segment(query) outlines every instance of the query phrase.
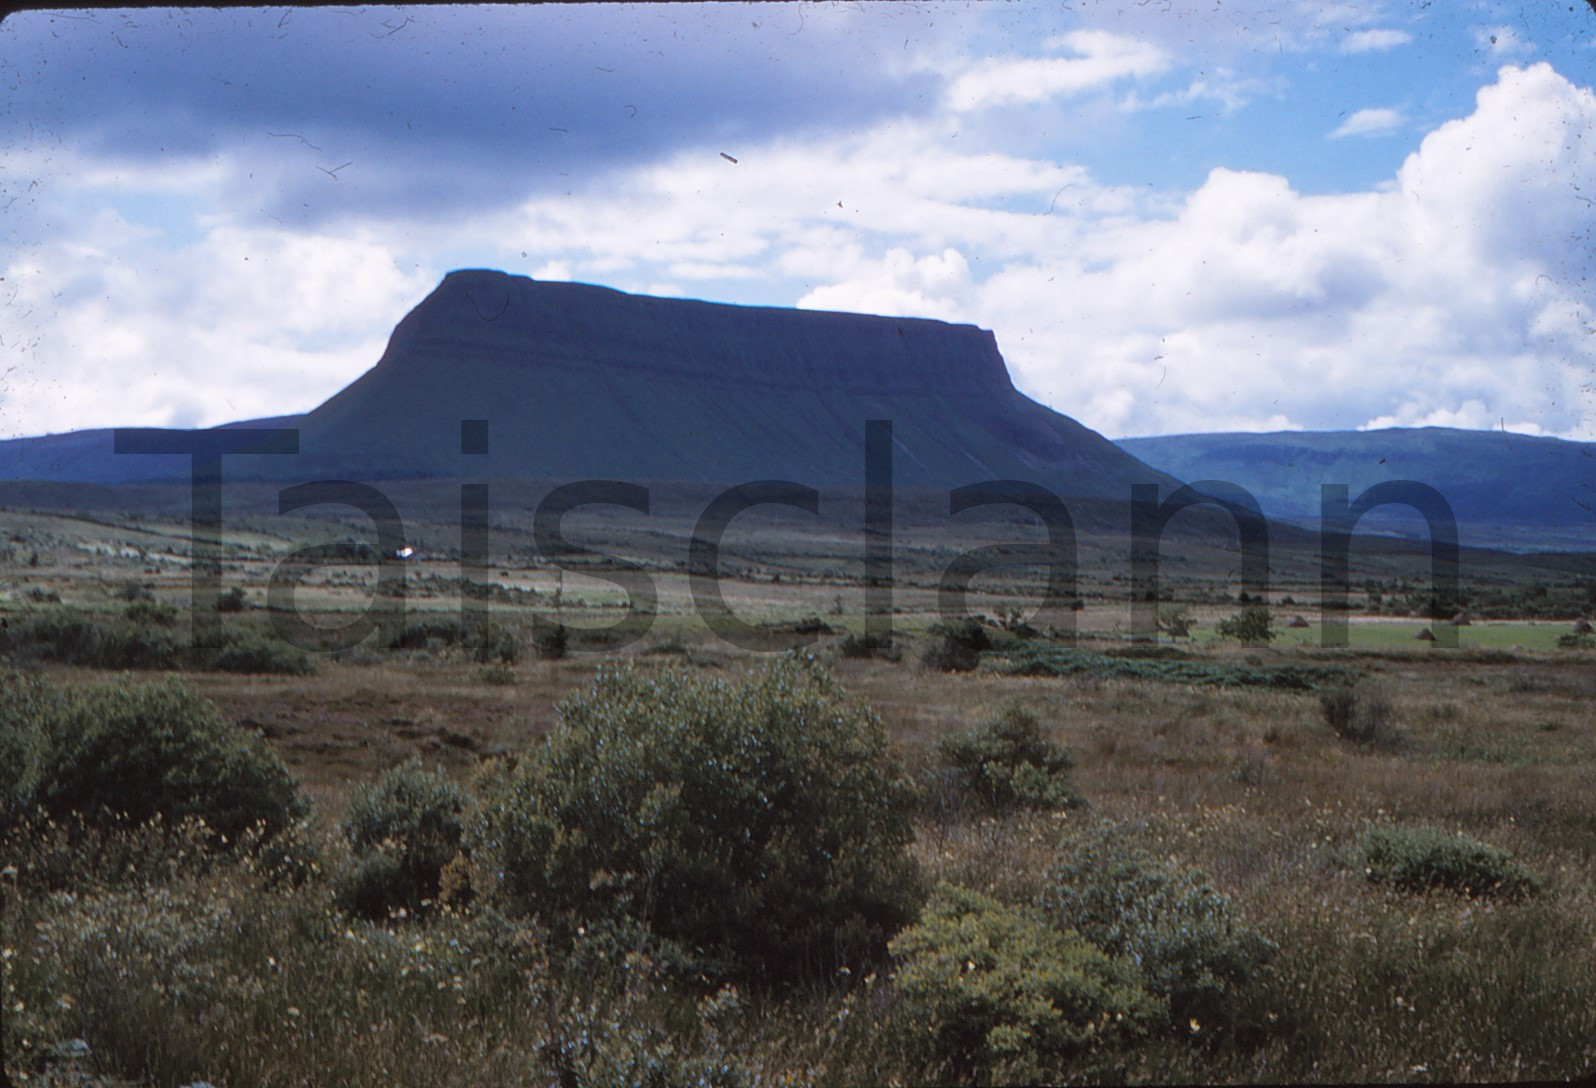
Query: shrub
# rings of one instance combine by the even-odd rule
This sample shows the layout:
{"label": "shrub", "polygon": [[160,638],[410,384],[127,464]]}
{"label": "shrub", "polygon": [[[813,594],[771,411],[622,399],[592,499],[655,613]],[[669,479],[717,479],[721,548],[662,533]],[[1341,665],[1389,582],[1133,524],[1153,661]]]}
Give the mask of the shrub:
{"label": "shrub", "polygon": [[897,772],[880,719],[864,705],[849,701],[814,660],[788,655],[739,682],[703,678],[680,670],[643,672],[630,664],[604,664],[590,691],[561,705],[561,721],[536,750],[490,783],[475,836],[509,903],[537,914],[559,939],[596,924],[623,933],[645,933],[693,959],[704,973],[780,984],[868,959],[913,913],[918,891],[917,869],[908,854],[912,792]]}
{"label": "shrub", "polygon": [[1372,828],[1359,839],[1356,851],[1369,879],[1407,892],[1420,893],[1432,890],[1445,890],[1478,897],[1499,896],[1513,897],[1536,893],[1541,887],[1540,879],[1511,859],[1511,854],[1465,835],[1424,827]]}
{"label": "shrub", "polygon": [[244,610],[246,603],[245,591],[240,587],[234,586],[218,596],[215,606],[217,611],[223,613],[238,613]]}
{"label": "shrub", "polygon": [[216,645],[199,650],[197,656],[204,667],[217,671],[250,674],[306,675],[315,672],[315,661],[301,648],[250,630],[222,628]]}
{"label": "shrub", "polygon": [[0,838],[34,811],[37,786],[37,776],[47,742],[42,726],[54,693],[42,685],[17,674],[0,675]]}
{"label": "shrub", "polygon": [[148,586],[136,580],[130,579],[122,582],[113,593],[114,597],[126,602],[153,601],[153,594]]}
{"label": "shrub", "polygon": [[558,660],[565,657],[568,649],[568,630],[563,624],[545,625],[541,624],[534,630],[533,641],[534,650],[540,660]]}
{"label": "shrub", "polygon": [[1038,905],[1058,927],[1076,930],[1110,954],[1127,956],[1139,964],[1146,989],[1167,1001],[1171,1025],[1182,1035],[1197,1031],[1218,1034],[1240,1027],[1245,992],[1274,950],[1273,944],[1234,918],[1229,899],[1214,889],[1199,870],[1178,868],[1124,842],[1107,826],[1068,842],[1045,877]]}
{"label": "shrub", "polygon": [[133,624],[151,624],[161,626],[170,626],[176,622],[178,610],[173,604],[166,602],[158,602],[152,599],[136,599],[127,604],[123,612],[125,618]]}
{"label": "shrub", "polygon": [[855,635],[849,633],[837,646],[842,657],[855,659],[874,658],[896,661],[901,658],[901,650],[893,639],[887,636],[876,636],[868,634]]}
{"label": "shrub", "polygon": [[967,672],[975,670],[979,666],[980,652],[968,644],[951,636],[944,635],[924,651],[920,660],[926,667],[945,672]]}
{"label": "shrub", "polygon": [[314,671],[314,662],[303,650],[249,628],[224,626],[213,631],[209,646],[194,647],[165,625],[176,617],[171,605],[139,600],[129,604],[123,618],[107,619],[68,609],[53,609],[27,613],[0,630],[0,653],[19,660],[37,659],[95,668],[126,670],[174,670],[186,666],[227,672],[303,675]]}
{"label": "shrub", "polygon": [[396,634],[391,637],[388,644],[389,649],[426,649],[431,644],[459,645],[465,638],[465,630],[458,620],[440,616],[429,616],[408,623]]}
{"label": "shrub", "polygon": [[801,618],[792,624],[791,629],[795,634],[810,635],[828,635],[834,633],[834,629],[819,616],[812,614]]}
{"label": "shrub", "polygon": [[1043,737],[1035,714],[1018,707],[1009,707],[997,716],[972,730],[938,739],[936,749],[939,760],[954,773],[957,787],[993,809],[1073,807],[1084,803],[1068,784],[1067,775],[1074,763],[1067,750]]}
{"label": "shrub", "polygon": [[472,657],[475,661],[482,664],[495,663],[513,666],[520,658],[521,642],[515,632],[491,620],[487,620],[474,628],[471,632]]}
{"label": "shrub", "polygon": [[346,906],[366,918],[381,919],[401,908],[414,914],[438,900],[442,870],[460,853],[468,795],[440,770],[425,771],[417,758],[385,773],[374,786],[360,787],[351,799],[341,828],[358,862],[343,889]]}
{"label": "shrub", "polygon": [[111,669],[173,669],[181,663],[184,648],[174,631],[125,619],[103,621],[90,614],[64,608],[31,611],[13,618],[0,632],[0,652],[19,660],[37,659],[73,665]]}
{"label": "shrub", "polygon": [[922,663],[928,667],[946,672],[968,672],[978,667],[981,653],[992,648],[992,643],[984,627],[971,617],[957,622],[946,622],[933,625],[932,631],[941,637],[922,654]]}
{"label": "shrub", "polygon": [[478,675],[482,682],[496,686],[514,686],[516,682],[516,675],[513,666],[501,661],[483,665],[478,671]]}
{"label": "shrub", "polygon": [[1393,707],[1385,690],[1376,684],[1366,683],[1353,686],[1340,686],[1321,693],[1321,708],[1327,725],[1341,739],[1357,743],[1391,747],[1402,742],[1402,733],[1395,724]]}
{"label": "shrub", "polygon": [[170,823],[196,817],[233,842],[258,825],[266,837],[294,822],[306,809],[293,777],[260,737],[220,718],[213,707],[175,684],[127,685],[57,689],[35,681],[8,686],[0,695],[0,720],[24,736],[22,743],[10,742],[30,761],[15,781],[31,782],[30,797],[10,796],[8,808],[22,801],[60,819],[76,814],[93,823],[149,822],[159,813]]}
{"label": "shrub", "polygon": [[1057,930],[1024,908],[1010,907],[968,889],[942,884],[935,890],[919,922],[892,940],[891,949],[900,962],[895,982],[918,1041],[934,1059],[951,1065],[957,1081],[1032,1083],[1058,1078],[1066,1061],[1098,1048],[1133,1039],[1157,1021],[1163,1009],[1138,983],[1133,966],[1111,959],[1078,934]]}
{"label": "shrub", "polygon": [[1238,612],[1218,622],[1215,632],[1221,637],[1236,640],[1245,645],[1264,645],[1276,638],[1277,632],[1272,628],[1273,618],[1268,608],[1262,605],[1254,604],[1243,608]]}

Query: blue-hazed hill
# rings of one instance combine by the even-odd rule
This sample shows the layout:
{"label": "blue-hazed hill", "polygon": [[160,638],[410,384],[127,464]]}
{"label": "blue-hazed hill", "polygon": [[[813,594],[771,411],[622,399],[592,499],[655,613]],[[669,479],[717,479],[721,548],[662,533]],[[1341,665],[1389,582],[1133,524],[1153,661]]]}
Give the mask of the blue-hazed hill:
{"label": "blue-hazed hill", "polygon": [[1596,445],[1509,433],[1429,427],[1358,431],[1194,434],[1124,439],[1117,445],[1147,462],[1188,481],[1225,480],[1248,489],[1268,516],[1286,519],[1317,518],[1322,484],[1347,484],[1353,499],[1367,487],[1389,480],[1415,480],[1438,489],[1452,508],[1468,541],[1517,547],[1552,547],[1588,550],[1596,546]]}

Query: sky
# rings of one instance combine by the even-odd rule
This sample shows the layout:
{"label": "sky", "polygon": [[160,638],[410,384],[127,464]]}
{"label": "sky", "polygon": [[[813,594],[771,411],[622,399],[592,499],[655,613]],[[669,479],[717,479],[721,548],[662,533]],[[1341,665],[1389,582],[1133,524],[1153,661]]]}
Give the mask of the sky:
{"label": "sky", "polygon": [[0,21],[0,438],[110,425],[195,426],[309,410],[378,362],[392,327],[453,268],[481,267],[675,297],[936,318],[991,328],[1021,391],[1111,437],[1188,432],[1444,425],[1596,439],[1596,14],[1585,0],[1046,0],[928,2],[81,10],[17,12]]}

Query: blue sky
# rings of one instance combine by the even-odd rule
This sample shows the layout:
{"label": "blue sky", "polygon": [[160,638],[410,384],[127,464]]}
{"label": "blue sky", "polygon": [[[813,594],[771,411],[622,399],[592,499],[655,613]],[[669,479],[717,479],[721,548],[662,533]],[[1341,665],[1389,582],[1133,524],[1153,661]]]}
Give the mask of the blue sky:
{"label": "blue sky", "polygon": [[484,267],[680,297],[934,317],[992,328],[1021,390],[1113,437],[1187,431],[1446,424],[1596,439],[1596,96],[1596,16],[1585,3],[1086,0],[1070,3],[980,2],[26,11],[0,24],[0,437],[116,424],[197,425],[310,409],[378,361],[391,327],[453,267]]}

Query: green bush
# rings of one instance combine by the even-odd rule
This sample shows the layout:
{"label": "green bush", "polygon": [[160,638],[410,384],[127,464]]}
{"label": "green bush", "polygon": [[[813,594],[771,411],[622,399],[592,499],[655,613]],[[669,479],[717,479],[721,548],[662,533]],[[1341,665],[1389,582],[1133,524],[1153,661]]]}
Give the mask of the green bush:
{"label": "green bush", "polygon": [[976,620],[967,618],[957,622],[946,622],[933,625],[932,632],[941,637],[923,652],[921,662],[927,667],[946,672],[968,672],[978,668],[981,653],[993,647],[985,628]]}
{"label": "green bush", "polygon": [[359,788],[350,801],[341,829],[357,857],[357,866],[345,888],[346,905],[362,916],[379,920],[402,908],[414,914],[438,900],[441,872],[460,852],[468,796],[440,770],[425,771],[417,758],[408,763],[386,772],[374,786]]}
{"label": "green bush", "polygon": [[480,664],[498,663],[505,665],[513,665],[520,659],[521,641],[515,632],[492,620],[486,620],[472,630],[470,639],[473,659]]}
{"label": "green bush", "polygon": [[175,670],[185,667],[231,672],[303,675],[314,671],[314,662],[303,650],[246,626],[220,626],[210,633],[208,645],[195,647],[168,626],[177,617],[171,605],[141,599],[130,603],[122,617],[110,618],[63,608],[27,612],[0,629],[0,654],[18,660],[41,660],[86,667],[121,670]]}
{"label": "green bush", "polygon": [[137,599],[132,601],[124,608],[123,615],[129,621],[135,624],[151,624],[161,626],[171,626],[176,622],[178,614],[176,606],[168,602],[159,602],[152,599]]}
{"label": "green bush", "polygon": [[1218,622],[1216,632],[1220,637],[1236,640],[1245,645],[1264,645],[1276,638],[1278,633],[1273,629],[1273,618],[1268,608],[1262,605],[1254,604],[1243,608],[1238,612]]}
{"label": "green bush", "polygon": [[478,677],[484,683],[496,686],[514,686],[516,682],[516,674],[513,666],[501,661],[482,665],[478,671]]}
{"label": "green bush", "polygon": [[971,672],[979,666],[980,652],[969,645],[951,636],[943,636],[922,652],[921,663],[929,668],[944,672]]}
{"label": "green bush", "polygon": [[822,667],[811,660],[788,655],[736,683],[680,671],[641,671],[631,664],[603,664],[590,691],[561,705],[561,721],[534,750],[488,785],[472,856],[491,860],[501,894],[514,906],[536,914],[558,939],[598,925],[617,933],[646,933],[693,960],[704,973],[776,984],[822,974],[880,953],[893,932],[913,915],[918,893],[917,869],[907,853],[913,793],[897,772],[880,719],[867,707],[847,700]]}
{"label": "green bush", "polygon": [[1008,652],[1005,670],[1013,675],[1062,677],[1075,676],[1109,679],[1151,680],[1168,683],[1233,687],[1258,687],[1282,690],[1309,691],[1335,686],[1345,686],[1358,675],[1348,667],[1296,664],[1269,666],[1188,659],[1189,655],[1170,646],[1123,647],[1107,653],[1030,643]]}
{"label": "green bush", "polygon": [[465,629],[457,619],[440,616],[427,616],[407,623],[399,632],[390,637],[388,649],[427,649],[433,644],[458,645],[466,639]]}
{"label": "green bush", "polygon": [[1400,745],[1404,739],[1402,732],[1395,722],[1395,713],[1389,697],[1383,688],[1370,682],[1333,688],[1321,694],[1321,709],[1327,726],[1341,739],[1356,743],[1387,747]]}
{"label": "green bush", "polygon": [[1074,762],[1065,748],[1043,737],[1035,714],[1018,707],[1012,707],[972,730],[938,739],[936,750],[939,760],[952,772],[956,788],[992,809],[1073,807],[1084,803],[1068,783],[1067,776]]}
{"label": "green bush", "polygon": [[215,606],[218,612],[227,613],[238,613],[244,610],[246,603],[246,596],[244,591],[241,587],[233,586],[218,596]]}
{"label": "green bush", "polygon": [[0,675],[0,837],[33,813],[37,789],[37,777],[47,743],[43,728],[44,716],[50,712],[51,692],[39,683],[14,673]]}
{"label": "green bush", "polygon": [[1060,931],[1026,909],[1008,906],[970,890],[943,884],[935,890],[919,922],[893,939],[890,950],[900,962],[895,981],[918,1045],[949,1068],[960,1083],[1032,1083],[1057,1079],[1070,1061],[1096,1049],[1115,1046],[1140,1036],[1162,1016],[1162,1006],[1140,986],[1133,966],[1110,958],[1077,933]]}
{"label": "green bush", "polygon": [[1274,950],[1273,944],[1234,918],[1229,899],[1214,889],[1199,870],[1178,868],[1124,842],[1111,827],[1078,836],[1064,846],[1045,877],[1037,904],[1062,929],[1077,931],[1110,954],[1127,956],[1138,964],[1147,990],[1167,1000],[1171,1025],[1182,1035],[1196,1031],[1210,1037],[1242,1026],[1246,992]]}
{"label": "green bush", "polygon": [[40,660],[72,665],[110,669],[172,669],[180,666],[186,648],[176,633],[163,627],[121,618],[105,619],[64,607],[27,612],[13,618],[0,632],[0,653],[17,660]]}
{"label": "green bush", "polygon": [[1370,881],[1386,884],[1405,892],[1421,893],[1433,890],[1445,890],[1473,896],[1522,896],[1540,891],[1541,881],[1514,861],[1509,853],[1465,835],[1424,827],[1382,827],[1369,829],[1357,843],[1356,853]]}
{"label": "green bush", "polygon": [[878,636],[867,634],[849,634],[842,639],[838,646],[839,653],[845,658],[855,659],[876,658],[895,661],[901,659],[901,650],[893,639],[887,636]]}
{"label": "green bush", "polygon": [[565,657],[568,649],[568,630],[562,623],[551,625],[541,625],[534,631],[533,642],[534,651],[540,660],[558,660]]}
{"label": "green bush", "polygon": [[224,627],[219,632],[216,644],[196,651],[197,661],[205,668],[216,671],[251,674],[307,675],[315,671],[315,662],[303,649],[252,630]]}
{"label": "green bush", "polygon": [[220,718],[212,705],[173,684],[84,687],[63,690],[30,680],[0,690],[0,717],[5,735],[21,735],[4,743],[28,760],[5,794],[8,811],[41,809],[57,819],[77,815],[92,823],[149,822],[159,813],[170,823],[196,817],[232,842],[258,825],[267,837],[300,817],[306,808],[292,776],[261,738]]}

